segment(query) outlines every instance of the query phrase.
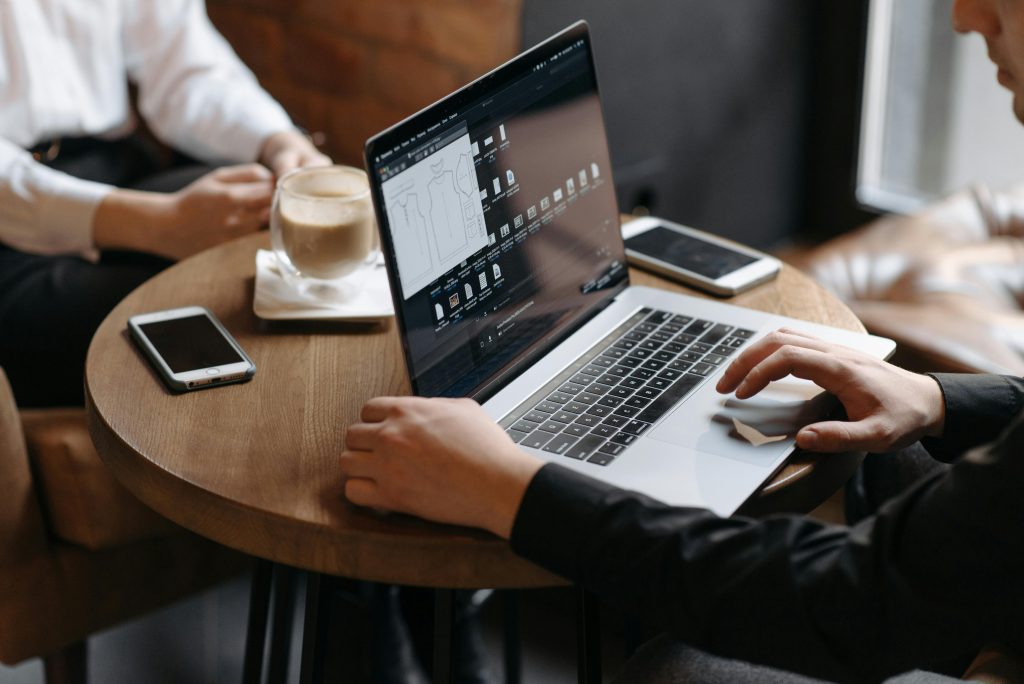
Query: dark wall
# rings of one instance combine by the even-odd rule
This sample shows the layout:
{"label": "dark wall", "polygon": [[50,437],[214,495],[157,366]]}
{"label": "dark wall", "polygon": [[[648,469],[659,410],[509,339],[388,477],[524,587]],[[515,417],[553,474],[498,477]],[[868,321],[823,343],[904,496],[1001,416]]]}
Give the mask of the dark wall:
{"label": "dark wall", "polygon": [[640,205],[657,214],[763,248],[799,240],[818,239],[852,227],[871,217],[855,206],[853,188],[866,0],[730,0],[721,3],[704,0],[526,0],[524,8],[524,45],[531,45],[579,18],[591,23],[621,207],[627,212]]}
{"label": "dark wall", "polygon": [[800,220],[808,36],[805,3],[799,0],[732,0],[723,3],[704,0],[644,0],[640,2],[559,0],[526,0],[524,20],[524,44],[532,44],[579,18],[591,24],[621,208],[626,212],[641,204],[654,213],[764,248],[788,240]]}

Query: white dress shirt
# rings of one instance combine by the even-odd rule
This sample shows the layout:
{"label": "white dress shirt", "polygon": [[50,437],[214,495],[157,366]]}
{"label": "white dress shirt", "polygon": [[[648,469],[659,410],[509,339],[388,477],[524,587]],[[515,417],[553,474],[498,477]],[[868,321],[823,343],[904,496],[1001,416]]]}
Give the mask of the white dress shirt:
{"label": "white dress shirt", "polygon": [[265,92],[208,20],[203,0],[0,0],[0,241],[19,250],[44,254],[93,254],[92,221],[96,208],[112,187],[71,177],[36,162],[24,149],[53,138],[85,136],[120,137],[134,128],[128,95],[128,79],[138,85],[138,108],[154,133],[167,144],[206,162],[248,162],[256,159],[263,141],[271,134],[294,128],[284,110]]}

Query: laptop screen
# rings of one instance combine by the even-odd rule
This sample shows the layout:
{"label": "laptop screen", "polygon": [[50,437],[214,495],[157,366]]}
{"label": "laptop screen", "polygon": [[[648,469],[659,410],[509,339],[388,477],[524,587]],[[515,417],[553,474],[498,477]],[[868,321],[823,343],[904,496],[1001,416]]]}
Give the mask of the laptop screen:
{"label": "laptop screen", "polygon": [[367,163],[372,175],[376,207],[414,392],[422,396],[472,396],[502,376],[615,295],[627,279],[608,149],[587,28],[580,23],[367,143]]}

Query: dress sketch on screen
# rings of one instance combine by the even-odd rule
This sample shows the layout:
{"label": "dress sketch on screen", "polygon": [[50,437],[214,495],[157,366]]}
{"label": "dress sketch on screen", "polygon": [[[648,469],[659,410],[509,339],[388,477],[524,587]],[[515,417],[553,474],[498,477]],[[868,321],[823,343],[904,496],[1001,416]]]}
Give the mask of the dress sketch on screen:
{"label": "dress sketch on screen", "polygon": [[421,267],[414,273],[410,273],[410,277],[417,278],[429,275],[432,270],[432,266],[427,239],[427,220],[420,208],[418,195],[414,192],[409,193],[392,201],[388,206],[393,207],[391,221],[396,236],[401,236],[396,242],[395,248],[408,257],[402,260],[412,268]]}

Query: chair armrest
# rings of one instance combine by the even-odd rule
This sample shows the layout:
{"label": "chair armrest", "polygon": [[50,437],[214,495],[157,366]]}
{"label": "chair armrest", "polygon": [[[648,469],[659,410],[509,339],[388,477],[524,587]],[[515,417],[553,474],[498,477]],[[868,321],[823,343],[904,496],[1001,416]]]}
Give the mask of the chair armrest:
{"label": "chair armrest", "polygon": [[41,508],[36,494],[19,415],[6,375],[0,367],[0,493],[0,567],[20,561],[44,551],[48,545],[48,537]]}

